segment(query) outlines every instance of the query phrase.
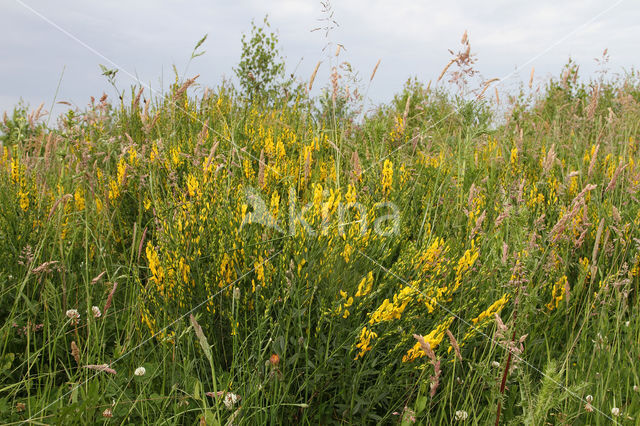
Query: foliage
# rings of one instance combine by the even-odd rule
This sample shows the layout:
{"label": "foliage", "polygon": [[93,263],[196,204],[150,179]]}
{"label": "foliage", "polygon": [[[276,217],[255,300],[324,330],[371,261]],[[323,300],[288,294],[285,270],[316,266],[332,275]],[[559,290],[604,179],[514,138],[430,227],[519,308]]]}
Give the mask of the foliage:
{"label": "foliage", "polygon": [[4,119],[0,124],[0,142],[3,145],[8,145],[14,143],[24,143],[37,134],[42,131],[42,124],[35,125],[34,120],[34,113],[30,114],[28,112],[28,107],[22,103],[15,107],[10,117],[5,113]]}
{"label": "foliage", "polygon": [[[553,80],[534,102],[520,104],[504,122],[493,122],[491,101],[472,102],[412,79],[392,102],[355,123],[348,112],[319,114],[316,100],[250,102],[227,84],[194,96],[187,81],[177,81],[168,93],[143,104],[138,96],[112,104],[106,95],[83,111],[67,112],[57,128],[46,128],[24,109],[5,121],[0,162],[0,414],[2,422],[219,424],[310,423],[494,424],[499,403],[502,423],[602,423],[635,421],[640,408],[637,354],[640,350],[637,294],[640,283],[640,203],[636,197],[640,182],[638,82],[631,76],[623,80],[599,81],[598,92]],[[274,91],[278,72],[261,77],[260,86],[243,86],[243,90]],[[257,41],[267,43],[267,63],[272,39],[262,32]],[[345,99],[343,86],[334,99]]]}
{"label": "foliage", "polygon": [[253,20],[250,39],[245,33],[241,38],[242,48],[240,61],[234,70],[243,94],[250,99],[263,99],[275,96],[290,83],[285,80],[285,64],[279,50],[278,41],[278,35],[271,30],[267,15],[263,21],[263,26],[257,26]]}

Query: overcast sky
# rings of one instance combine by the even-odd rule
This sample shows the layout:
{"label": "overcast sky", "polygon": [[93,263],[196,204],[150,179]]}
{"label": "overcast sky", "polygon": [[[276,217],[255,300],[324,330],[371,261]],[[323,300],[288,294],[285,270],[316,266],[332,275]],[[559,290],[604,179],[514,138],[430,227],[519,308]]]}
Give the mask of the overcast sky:
{"label": "overcast sky", "polygon": [[349,61],[367,83],[375,62],[382,60],[368,93],[372,103],[386,102],[401,89],[408,76],[416,76],[425,83],[436,79],[450,58],[449,48],[457,50],[464,30],[468,31],[472,49],[477,55],[476,67],[485,79],[509,77],[503,87],[512,87],[519,80],[527,81],[533,66],[538,83],[551,75],[558,75],[570,56],[577,62],[584,77],[591,77],[599,69],[594,59],[609,48],[611,72],[623,73],[640,64],[640,3],[636,0],[549,0],[527,1],[505,0],[464,1],[346,0],[333,2],[333,17],[339,25],[326,38],[323,31],[310,31],[323,24],[322,4],[318,1],[294,0],[270,1],[215,1],[109,0],[100,2],[67,0],[0,0],[0,112],[11,108],[22,98],[34,108],[43,101],[48,110],[61,79],[56,101],[68,101],[83,109],[92,95],[98,97],[104,92],[113,97],[114,92],[100,72],[99,63],[111,68],[120,67],[116,82],[121,89],[136,83],[136,78],[158,91],[173,79],[172,64],[183,72],[195,43],[205,34],[210,35],[203,47],[207,53],[192,62],[186,76],[200,74],[199,83],[215,87],[224,76],[233,77],[232,67],[240,60],[241,34],[250,31],[252,18],[259,23],[267,12],[273,29],[277,29],[289,72],[306,81],[319,60],[325,59],[319,70],[314,92],[326,84],[330,66],[323,49],[329,41],[346,46],[339,58]]}

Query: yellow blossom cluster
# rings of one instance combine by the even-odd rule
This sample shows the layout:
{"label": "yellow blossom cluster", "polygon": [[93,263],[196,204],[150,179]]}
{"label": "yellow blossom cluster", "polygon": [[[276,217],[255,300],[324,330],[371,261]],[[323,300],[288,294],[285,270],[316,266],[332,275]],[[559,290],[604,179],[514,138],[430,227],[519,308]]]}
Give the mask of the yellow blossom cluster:
{"label": "yellow blossom cluster", "polygon": [[382,303],[371,315],[369,322],[370,325],[386,321],[392,321],[390,320],[400,319],[408,304],[412,301],[413,297],[416,293],[415,289],[409,286],[404,286],[398,293],[393,295],[393,301],[390,301],[387,297]]}
{"label": "yellow blossom cluster", "polygon": [[478,333],[481,328],[493,320],[494,315],[500,312],[508,302],[510,298],[509,294],[505,293],[502,297],[495,301],[488,307],[477,316],[470,321],[474,328],[469,329],[463,338],[463,343]]}
{"label": "yellow blossom cluster", "polygon": [[[454,319],[454,317],[450,317],[440,324],[424,337],[425,342],[427,342],[431,348],[431,349],[435,351],[443,339],[446,331],[450,326]],[[410,362],[425,356],[425,352],[421,348],[420,342],[416,342],[412,348],[403,356],[402,361],[405,362]]]}
{"label": "yellow blossom cluster", "polygon": [[566,290],[568,287],[568,282],[567,278],[564,274],[562,277],[555,282],[552,289],[552,293],[550,302],[546,305],[547,309],[552,310],[558,308],[559,304],[563,300]]}
{"label": "yellow blossom cluster", "polygon": [[393,164],[389,159],[385,159],[383,166],[382,175],[381,186],[383,194],[388,195],[391,189],[393,181]]}
{"label": "yellow blossom cluster", "polygon": [[376,333],[366,328],[366,326],[362,328],[360,335],[358,343],[356,344],[356,348],[360,350],[356,355],[355,359],[362,358],[366,353],[372,349],[371,342],[379,336]]}

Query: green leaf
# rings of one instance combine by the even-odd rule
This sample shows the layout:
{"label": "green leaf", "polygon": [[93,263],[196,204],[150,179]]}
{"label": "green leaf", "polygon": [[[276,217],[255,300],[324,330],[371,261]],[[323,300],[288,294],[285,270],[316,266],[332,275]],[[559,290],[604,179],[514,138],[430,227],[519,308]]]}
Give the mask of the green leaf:
{"label": "green leaf", "polygon": [[15,354],[13,353],[8,353],[0,357],[0,372],[11,369],[11,366],[15,358]]}
{"label": "green leaf", "polygon": [[201,390],[202,386],[200,382],[201,381],[196,380],[194,383],[193,398],[197,400],[202,400],[201,394]]}

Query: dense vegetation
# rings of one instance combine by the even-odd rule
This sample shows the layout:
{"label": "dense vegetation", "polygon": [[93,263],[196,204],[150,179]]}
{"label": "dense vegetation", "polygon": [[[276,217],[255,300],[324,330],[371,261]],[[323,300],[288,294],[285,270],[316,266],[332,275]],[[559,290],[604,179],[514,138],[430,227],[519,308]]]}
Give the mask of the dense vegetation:
{"label": "dense vegetation", "polygon": [[248,77],[237,89],[227,83],[210,90],[178,77],[168,94],[152,95],[137,87],[121,100],[102,96],[83,111],[69,110],[53,128],[43,125],[38,112],[19,107],[3,120],[0,159],[0,413],[2,423],[163,423],[172,424],[357,423],[486,424],[494,422],[520,424],[633,424],[640,413],[640,327],[637,297],[640,280],[640,150],[640,89],[635,75],[581,82],[574,63],[536,92],[523,87],[519,97],[485,100],[465,90],[411,80],[390,104],[361,115],[362,99],[343,85],[350,67],[334,67],[332,83],[320,98],[309,98],[306,84],[276,83],[283,69],[272,66],[274,40],[258,32],[268,72],[257,81],[248,40],[246,58],[237,71]]}

